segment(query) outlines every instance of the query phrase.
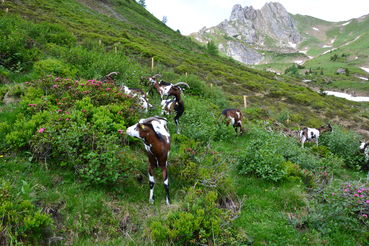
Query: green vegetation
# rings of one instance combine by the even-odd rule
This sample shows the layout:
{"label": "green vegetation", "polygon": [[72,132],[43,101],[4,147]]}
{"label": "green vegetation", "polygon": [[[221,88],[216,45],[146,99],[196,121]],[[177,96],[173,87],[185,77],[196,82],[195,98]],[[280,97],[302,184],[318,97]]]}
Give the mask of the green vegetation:
{"label": "green vegetation", "polygon": [[[278,245],[335,245],[344,240],[350,245],[365,244],[368,236],[368,184],[361,181],[365,176],[365,162],[357,147],[359,136],[336,125],[333,133],[323,135],[320,147],[308,143],[303,150],[295,138],[280,135],[286,128],[297,130],[304,124],[315,128],[327,122],[345,121],[353,128],[364,127],[369,117],[366,106],[318,94],[298,83],[294,77],[283,76],[276,80],[273,73],[251,69],[233,61],[217,55],[211,47],[202,47],[168,28],[133,0],[94,1],[54,0],[6,1],[0,6],[9,8],[9,13],[1,12],[0,25],[2,32],[0,39],[0,139],[0,227],[0,245],[190,245],[206,244],[211,245],[269,244]],[[164,205],[164,192],[160,170],[156,170],[155,204],[149,205],[148,198],[147,160],[141,142],[126,135],[125,129],[142,118],[160,114],[160,102],[157,96],[148,96],[154,108],[147,113],[140,110],[136,100],[122,93],[119,88],[122,84],[149,90],[140,81],[141,77],[160,72],[165,81],[186,81],[192,88],[184,90],[185,113],[181,119],[181,134],[175,134],[173,116],[168,116],[172,142],[169,164],[169,180],[173,205]],[[224,107],[241,107],[243,95],[248,95],[248,108],[244,109],[246,134],[236,137],[233,129],[224,125],[218,117]],[[112,71],[119,71],[115,81],[100,82],[102,77]],[[148,70],[152,56],[155,62],[154,71]],[[306,68],[296,67],[298,73]]]}

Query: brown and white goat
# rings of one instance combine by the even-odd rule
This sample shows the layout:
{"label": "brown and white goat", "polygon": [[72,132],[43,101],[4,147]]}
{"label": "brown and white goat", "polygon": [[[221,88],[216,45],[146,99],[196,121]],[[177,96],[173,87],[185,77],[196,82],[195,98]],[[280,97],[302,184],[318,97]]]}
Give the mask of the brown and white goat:
{"label": "brown and white goat", "polygon": [[318,146],[318,140],[321,134],[325,132],[332,132],[332,128],[330,124],[326,125],[328,126],[322,126],[319,128],[318,129],[314,128],[310,128],[306,127],[301,130],[300,129],[299,135],[302,149],[304,147],[304,143],[307,141],[315,141],[317,146]]}
{"label": "brown and white goat", "polygon": [[176,116],[174,117],[174,121],[176,125],[177,129],[177,134],[180,132],[179,127],[179,118],[183,115],[184,111],[184,103],[181,97],[181,88],[177,86],[172,86],[168,92],[168,95],[175,97],[172,99],[161,100],[162,113],[163,115],[170,114],[174,112],[176,113]]}
{"label": "brown and white goat", "polygon": [[174,84],[167,82],[161,80],[160,82],[157,81],[157,77],[161,76],[158,74],[148,78],[151,83],[155,88],[159,94],[162,100],[164,96],[169,96],[169,92],[171,88],[175,86],[180,88],[179,86],[183,85],[189,88],[190,88],[188,84],[184,82],[179,82],[175,84]]}
{"label": "brown and white goat", "polygon": [[[242,126],[243,115],[239,109],[226,109],[222,111],[222,115],[225,117],[227,127],[231,122],[236,132],[237,135],[238,133],[239,132],[240,132],[241,135],[244,131],[243,124]],[[239,129],[239,131],[237,130]]]}
{"label": "brown and white goat", "polygon": [[147,112],[149,108],[152,108],[152,106],[149,102],[145,92],[143,90],[136,88],[130,88],[126,86],[122,85],[120,89],[122,91],[126,94],[138,99],[139,101],[140,106]]}
{"label": "brown and white goat", "polygon": [[149,177],[150,194],[149,198],[149,202],[152,203],[154,202],[154,187],[155,183],[154,174],[154,169],[158,167],[162,168],[162,173],[164,181],[164,186],[166,193],[166,204],[170,205],[169,189],[169,185],[167,167],[168,164],[167,161],[170,150],[170,134],[167,127],[167,120],[164,118],[156,116],[140,120],[136,125],[130,126],[127,130],[127,134],[130,136],[139,138],[143,140],[146,151],[149,161],[148,171]]}

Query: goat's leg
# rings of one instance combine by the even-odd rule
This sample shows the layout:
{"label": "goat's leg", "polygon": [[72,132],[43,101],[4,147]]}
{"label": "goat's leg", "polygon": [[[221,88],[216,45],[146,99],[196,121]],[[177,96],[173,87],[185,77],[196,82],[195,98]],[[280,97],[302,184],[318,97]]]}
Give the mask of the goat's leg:
{"label": "goat's leg", "polygon": [[304,136],[302,136],[300,140],[301,142],[301,147],[304,148],[304,142],[306,141],[306,137]]}
{"label": "goat's leg", "polygon": [[149,177],[149,184],[150,190],[149,201],[152,205],[154,202],[154,188],[155,182],[153,169],[150,164],[148,171]]}
{"label": "goat's leg", "polygon": [[177,114],[174,118],[174,119],[176,126],[177,130],[176,128],[176,133],[179,134],[180,134],[179,123],[179,117],[177,117]]}
{"label": "goat's leg", "polygon": [[164,186],[166,194],[166,204],[168,205],[170,204],[169,187],[169,183],[168,176],[167,167],[165,167],[162,169],[162,173],[164,182]]}

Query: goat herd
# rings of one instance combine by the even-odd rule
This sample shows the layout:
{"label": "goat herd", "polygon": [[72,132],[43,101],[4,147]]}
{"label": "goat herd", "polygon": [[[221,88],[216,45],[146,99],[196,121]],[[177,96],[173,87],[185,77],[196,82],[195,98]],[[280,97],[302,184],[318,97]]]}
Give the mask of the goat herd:
{"label": "goat herd", "polygon": [[[161,167],[166,195],[166,204],[170,205],[169,186],[168,173],[167,168],[168,162],[167,162],[170,151],[170,134],[167,125],[167,119],[159,116],[155,116],[139,120],[139,122],[127,128],[127,135],[141,139],[143,141],[149,161],[148,171],[150,191],[149,200],[150,204],[154,202],[154,187],[155,183],[154,174],[154,168]],[[140,105],[146,113],[152,106],[148,101],[147,96],[154,87],[159,94],[161,99],[162,115],[176,113],[174,119],[177,129],[177,133],[179,133],[179,118],[184,114],[184,103],[181,97],[183,89],[179,86],[185,86],[190,88],[188,84],[184,82],[179,82],[175,84],[156,80],[161,75],[155,75],[147,79],[151,87],[148,93],[146,93],[140,89],[129,88],[123,85],[121,89],[124,93],[138,99]],[[324,132],[331,132],[332,128],[330,124],[317,129],[313,128],[304,128],[297,133],[303,148],[306,141],[313,141],[318,145],[319,136]],[[232,124],[237,134],[241,134],[245,132],[242,124],[243,116],[239,109],[224,109],[221,114],[224,118],[227,125]],[[367,160],[369,160],[369,142],[360,144],[360,150],[364,153]],[[113,80],[113,76],[117,75],[117,72],[112,72],[104,77],[104,81]],[[173,98],[168,99],[171,95]],[[164,99],[165,95],[168,98]]]}

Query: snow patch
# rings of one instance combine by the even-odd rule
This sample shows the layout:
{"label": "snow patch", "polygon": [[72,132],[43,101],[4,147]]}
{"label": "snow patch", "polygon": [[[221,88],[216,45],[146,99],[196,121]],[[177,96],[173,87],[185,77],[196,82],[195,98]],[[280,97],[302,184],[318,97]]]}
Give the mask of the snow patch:
{"label": "snow patch", "polygon": [[334,43],[336,39],[335,38],[331,40],[330,43],[333,44]]}
{"label": "snow patch", "polygon": [[293,62],[300,65],[304,63],[304,61],[302,60],[296,60]]}
{"label": "snow patch", "polygon": [[364,67],[360,67],[361,69],[368,73],[369,73],[369,68]]}
{"label": "snow patch", "polygon": [[328,95],[332,95],[340,98],[344,98],[351,101],[362,102],[369,102],[369,97],[356,97],[346,93],[341,92],[327,91],[323,91]]}
{"label": "snow patch", "polygon": [[369,80],[368,78],[359,76],[357,78],[364,80]]}
{"label": "snow patch", "polygon": [[325,45],[321,48],[331,48],[333,46],[329,45]]}
{"label": "snow patch", "polygon": [[342,24],[342,26],[345,26],[351,23],[351,21],[349,21],[347,22]]}
{"label": "snow patch", "polygon": [[323,55],[335,50],[337,49],[335,48],[328,50],[322,53]]}
{"label": "snow patch", "polygon": [[313,27],[311,28],[317,31],[318,31],[320,30],[316,27]]}
{"label": "snow patch", "polygon": [[296,48],[297,44],[295,43],[293,43],[289,41],[288,43],[292,48]]}

